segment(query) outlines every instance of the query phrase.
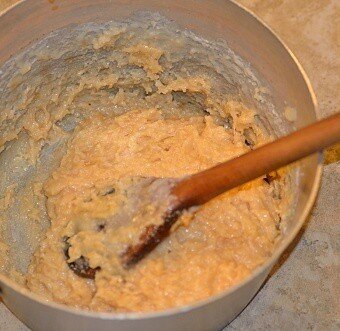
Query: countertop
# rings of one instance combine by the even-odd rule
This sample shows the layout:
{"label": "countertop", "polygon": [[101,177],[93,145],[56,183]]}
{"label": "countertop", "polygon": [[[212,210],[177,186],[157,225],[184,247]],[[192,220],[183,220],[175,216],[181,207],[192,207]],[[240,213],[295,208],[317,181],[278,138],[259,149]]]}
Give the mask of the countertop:
{"label": "countertop", "polygon": [[[326,151],[325,164],[320,192],[314,207],[301,232],[274,268],[261,290],[246,308],[224,331],[239,330],[340,330],[340,324],[340,251],[340,143]],[[340,0],[237,0],[252,11],[277,32],[298,58],[309,76],[316,93],[319,104],[319,116],[324,117],[339,110],[340,100]],[[29,330],[0,302],[0,330],[27,331]],[[13,3],[17,0],[0,0],[0,12]]]}

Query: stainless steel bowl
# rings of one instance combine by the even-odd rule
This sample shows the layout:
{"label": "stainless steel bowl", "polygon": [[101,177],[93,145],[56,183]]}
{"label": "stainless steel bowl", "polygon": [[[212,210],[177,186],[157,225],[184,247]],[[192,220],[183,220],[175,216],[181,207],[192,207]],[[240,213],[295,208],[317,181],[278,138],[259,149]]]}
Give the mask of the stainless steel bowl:
{"label": "stainless steel bowl", "polygon": [[[251,64],[261,78],[270,84],[272,97],[278,113],[282,115],[287,104],[296,109],[298,114],[296,124],[297,129],[316,120],[316,100],[309,81],[300,65],[292,53],[270,29],[251,13],[232,1],[220,0],[208,1],[186,0],[71,0],[59,2],[55,4],[45,0],[26,0],[20,2],[0,16],[0,66],[12,56],[52,31],[66,26],[72,23],[102,22],[125,17],[138,10],[156,11],[176,21],[181,27],[189,29],[209,39],[223,38],[233,50]],[[314,155],[303,160],[300,165],[300,176],[298,199],[295,214],[289,223],[282,239],[272,257],[243,282],[225,292],[193,305],[155,313],[135,313],[121,314],[81,311],[51,302],[47,302],[38,296],[28,291],[3,275],[0,275],[1,296],[6,305],[17,317],[34,330],[160,330],[218,330],[235,318],[253,297],[264,281],[275,262],[298,233],[312,206],[319,186],[321,170],[321,155]]]}

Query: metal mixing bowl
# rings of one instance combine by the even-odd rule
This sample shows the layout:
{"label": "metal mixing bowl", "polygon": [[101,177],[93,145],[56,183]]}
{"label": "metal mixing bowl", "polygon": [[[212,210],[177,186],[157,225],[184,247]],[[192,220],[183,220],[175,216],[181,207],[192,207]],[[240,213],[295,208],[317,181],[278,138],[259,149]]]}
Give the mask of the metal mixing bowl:
{"label": "metal mixing bowl", "polygon": [[[221,0],[208,1],[186,0],[70,0],[54,3],[44,0],[23,0],[0,16],[0,66],[11,57],[52,31],[74,23],[95,22],[102,22],[129,16],[133,11],[144,10],[155,11],[175,21],[183,28],[189,29],[208,39],[224,39],[234,51],[251,64],[261,78],[270,85],[272,98],[279,116],[283,114],[286,105],[297,109],[297,119],[295,126],[299,128],[316,120],[316,100],[308,79],[292,53],[279,39],[274,33],[253,15],[233,1]],[[301,161],[297,203],[295,213],[288,223],[284,235],[272,257],[241,283],[227,291],[199,303],[162,312],[117,314],[82,311],[51,302],[47,302],[14,282],[4,275],[0,275],[1,296],[4,302],[15,315],[31,328],[35,330],[113,330],[215,330],[220,329],[240,313],[258,290],[276,261],[298,233],[312,206],[319,186],[321,170],[321,155],[314,155]]]}

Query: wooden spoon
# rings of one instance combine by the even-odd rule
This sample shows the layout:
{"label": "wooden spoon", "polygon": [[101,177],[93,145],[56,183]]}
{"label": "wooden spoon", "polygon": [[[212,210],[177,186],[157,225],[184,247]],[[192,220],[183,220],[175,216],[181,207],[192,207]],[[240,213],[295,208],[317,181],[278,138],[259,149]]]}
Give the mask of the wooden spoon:
{"label": "wooden spoon", "polygon": [[172,188],[170,192],[172,197],[171,202],[163,218],[163,222],[148,227],[144,229],[140,236],[137,244],[129,246],[121,256],[123,264],[128,267],[136,263],[157,246],[169,233],[170,229],[180,216],[183,210],[194,206],[198,206],[203,204],[222,193],[268,173],[281,167],[303,158],[335,143],[340,141],[340,113],[315,123],[277,140],[260,147],[241,156],[201,172],[185,178],[176,183]]}

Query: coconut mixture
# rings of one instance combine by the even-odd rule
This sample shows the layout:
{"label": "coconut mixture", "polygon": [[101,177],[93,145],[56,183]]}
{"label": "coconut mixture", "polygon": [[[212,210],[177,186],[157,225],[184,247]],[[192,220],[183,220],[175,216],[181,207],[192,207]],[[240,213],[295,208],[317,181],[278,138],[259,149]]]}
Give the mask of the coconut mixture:
{"label": "coconut mixture", "polygon": [[[59,31],[2,67],[0,84],[2,96],[0,145],[2,149],[0,163],[6,170],[1,188],[0,215],[2,236],[0,269],[31,290],[49,300],[81,308],[99,311],[156,311],[192,303],[221,292],[240,282],[269,258],[281,233],[283,222],[290,209],[290,174],[282,170],[221,195],[193,212],[184,214],[170,235],[150,254],[132,268],[117,271],[115,262],[130,234],[124,226],[137,202],[129,200],[129,188],[152,183],[152,178],[179,178],[205,169],[242,154],[273,139],[272,130],[256,105],[271,109],[261,94],[265,90],[247,65],[224,45],[203,40],[188,32],[181,31],[160,17],[144,17],[128,22],[84,25],[69,31]],[[94,280],[80,277],[68,265],[81,257],[96,271]],[[26,252],[14,244],[20,241],[26,244]],[[65,41],[62,46],[57,45],[61,35]],[[65,256],[66,239],[69,250]]]}

